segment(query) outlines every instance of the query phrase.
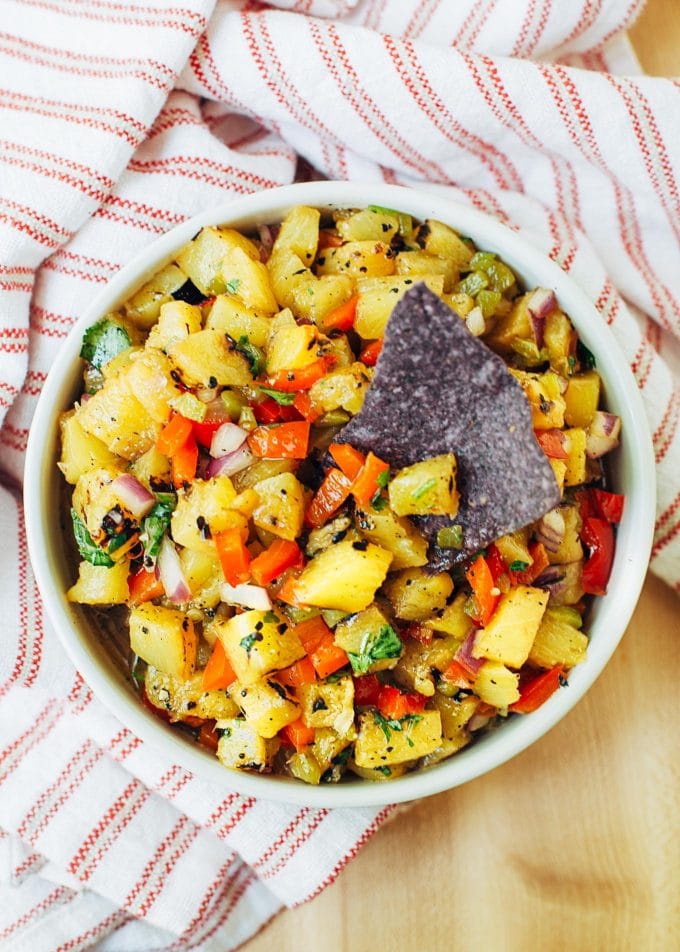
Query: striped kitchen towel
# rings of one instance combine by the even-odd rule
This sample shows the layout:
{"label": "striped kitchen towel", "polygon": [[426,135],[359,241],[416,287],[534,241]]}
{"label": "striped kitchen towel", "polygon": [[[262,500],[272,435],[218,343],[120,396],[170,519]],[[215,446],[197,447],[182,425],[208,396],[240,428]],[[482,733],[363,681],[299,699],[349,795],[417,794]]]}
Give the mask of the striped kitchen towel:
{"label": "striped kitchen towel", "polygon": [[0,655],[0,944],[3,949],[231,949],[242,943],[283,907],[301,902],[322,890],[393,810],[303,810],[230,795],[164,761],[105,712],[64,656],[45,617],[27,558],[21,504],[22,471],[28,428],[37,397],[60,343],[91,298],[119,267],[165,230],[218,200],[290,182],[301,174],[422,186],[467,202],[516,227],[582,284],[623,348],[645,400],[658,464],[659,504],[652,569],[680,592],[680,397],[678,389],[680,318],[679,84],[642,76],[623,32],[642,7],[642,0],[284,0],[268,3],[242,0],[1,0],[0,15],[0,527],[5,546],[0,572],[4,624]]}

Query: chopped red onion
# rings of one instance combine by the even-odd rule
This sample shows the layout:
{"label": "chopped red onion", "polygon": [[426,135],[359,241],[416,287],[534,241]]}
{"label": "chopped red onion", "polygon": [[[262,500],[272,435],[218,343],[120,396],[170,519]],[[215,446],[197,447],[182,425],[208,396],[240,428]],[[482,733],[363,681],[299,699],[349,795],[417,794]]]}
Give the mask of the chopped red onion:
{"label": "chopped red onion", "polygon": [[192,594],[184,574],[179,557],[174,545],[166,535],[162,540],[157,561],[156,573],[164,588],[167,598],[175,604],[184,604],[191,599]]}
{"label": "chopped red onion", "polygon": [[131,474],[123,474],[113,479],[112,488],[122,506],[126,510],[138,521],[152,509],[156,502],[155,496]]}
{"label": "chopped red onion", "polygon": [[565,523],[564,516],[560,509],[556,508],[545,514],[539,521],[536,527],[536,534],[537,540],[543,544],[548,551],[553,552],[557,551],[564,540],[565,530]]}
{"label": "chopped red onion", "polygon": [[210,455],[215,459],[227,456],[240,448],[246,440],[247,435],[246,431],[232,422],[223,422],[213,435],[210,448]]}
{"label": "chopped red onion", "polygon": [[269,611],[272,607],[272,603],[266,588],[248,584],[241,584],[236,586],[232,586],[227,583],[223,583],[220,589],[221,598],[226,604],[239,606],[262,611]]}
{"label": "chopped red onion", "polygon": [[482,310],[478,307],[474,307],[468,314],[466,318],[466,324],[471,334],[476,337],[482,336],[486,329],[486,325]]}
{"label": "chopped red onion", "polygon": [[551,591],[551,593],[559,587],[563,581],[565,574],[566,565],[550,565],[536,578],[532,584],[536,587],[543,588]]}
{"label": "chopped red onion", "polygon": [[544,343],[544,334],[546,318],[557,308],[557,302],[553,290],[542,288],[537,288],[531,295],[528,301],[527,306],[531,322],[533,335],[537,346],[540,350]]}
{"label": "chopped red onion", "polygon": [[206,476],[209,479],[224,475],[229,476],[233,475],[248,467],[256,459],[244,443],[241,447],[229,454],[216,459],[212,459],[207,467]]}
{"label": "chopped red onion", "polygon": [[586,432],[586,454],[589,459],[597,459],[618,446],[621,427],[621,419],[616,415],[596,410],[592,421]]}
{"label": "chopped red onion", "polygon": [[468,672],[475,677],[484,663],[485,658],[475,658],[472,653],[477,631],[473,628],[457,650],[454,659]]}

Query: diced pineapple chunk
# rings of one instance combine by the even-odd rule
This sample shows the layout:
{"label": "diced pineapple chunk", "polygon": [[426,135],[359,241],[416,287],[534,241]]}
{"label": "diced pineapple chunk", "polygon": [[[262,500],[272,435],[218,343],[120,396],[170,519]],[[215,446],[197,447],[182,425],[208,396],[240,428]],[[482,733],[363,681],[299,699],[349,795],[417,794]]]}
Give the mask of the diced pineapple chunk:
{"label": "diced pineapple chunk", "polygon": [[309,784],[316,785],[320,784],[322,772],[321,768],[312,752],[308,750],[302,750],[291,755],[286,764],[288,770],[295,778]]}
{"label": "diced pineapple chunk", "polygon": [[232,477],[235,488],[240,493],[273,476],[293,472],[299,463],[293,460],[285,459],[256,459],[249,466]]}
{"label": "diced pineapple chunk", "polygon": [[72,506],[79,518],[84,523],[94,542],[103,548],[107,548],[107,533],[103,524],[106,516],[118,503],[118,498],[111,484],[118,474],[116,470],[102,468],[86,472],[78,478],[72,497]]}
{"label": "diced pineapple chunk", "polygon": [[244,685],[251,685],[269,673],[289,666],[304,656],[305,651],[298,637],[283,618],[272,612],[250,610],[226,619],[215,618],[212,626],[220,639],[232,666],[240,682]]}
{"label": "diced pineapple chunk", "polygon": [[455,637],[450,635],[442,637],[436,637],[428,644],[423,644],[413,639],[406,639],[404,651],[394,670],[394,676],[397,683],[410,691],[415,691],[427,697],[432,697],[435,693],[435,672],[444,672],[453,660],[460,643]]}
{"label": "diced pineapple chunk", "polygon": [[[389,620],[377,605],[373,604],[363,611],[351,614],[339,622],[335,628],[334,637],[335,644],[342,648],[345,652],[359,655],[369,639],[374,639],[379,635],[382,628],[390,625]],[[372,662],[366,670],[372,672],[393,668],[397,663],[399,654],[394,657],[381,658]]]}
{"label": "diced pineapple chunk", "polygon": [[124,604],[129,598],[128,580],[129,564],[124,560],[111,567],[93,565],[85,561],[81,561],[79,565],[79,576],[76,582],[67,592],[67,599],[72,602],[91,605],[110,604]]}
{"label": "diced pineapple chunk", "polygon": [[385,276],[394,274],[395,268],[394,256],[390,252],[390,246],[381,240],[366,240],[362,241],[349,241],[338,247],[326,248],[317,259],[317,274],[344,274],[356,278],[364,276]]}
{"label": "diced pineapple chunk", "polygon": [[318,555],[305,567],[294,588],[295,596],[301,603],[350,612],[364,610],[373,600],[374,594],[384,580],[392,559],[392,554],[371,543],[356,543],[345,539],[326,549]]}
{"label": "diced pineapple chunk", "polygon": [[131,609],[129,619],[130,642],[131,650],[149,664],[163,673],[182,680],[190,679],[195,669],[198,639],[192,621],[182,611],[146,603]]}
{"label": "diced pineapple chunk", "polygon": [[564,397],[566,405],[565,412],[565,421],[569,426],[587,429],[591,423],[598,408],[601,388],[601,379],[596,370],[590,370],[571,377],[568,384]]}
{"label": "diced pineapple chunk", "polygon": [[295,207],[290,211],[281,224],[272,252],[273,254],[283,248],[289,249],[309,267],[316,254],[320,217],[320,212],[315,208],[300,205]]}
{"label": "diced pineapple chunk", "polygon": [[432,255],[424,251],[402,251],[396,257],[396,274],[413,277],[427,275],[441,274],[444,278],[443,289],[445,293],[450,292],[454,284],[458,281],[459,273],[453,260]]}
{"label": "diced pineapple chunk", "polygon": [[361,337],[367,339],[383,338],[388,320],[396,303],[414,286],[422,281],[434,293],[440,296],[443,292],[444,280],[443,275],[431,274],[415,277],[391,276],[372,278],[362,278],[357,281],[357,288],[359,293],[354,328]]}
{"label": "diced pineapple chunk", "polygon": [[174,541],[183,547],[214,551],[214,543],[211,536],[227,529],[247,525],[247,518],[231,509],[237,493],[229,477],[219,476],[206,481],[196,480],[189,489],[181,489],[177,495],[177,504],[171,518],[171,531]]}
{"label": "diced pineapple chunk", "polygon": [[400,729],[394,729],[391,721],[389,726],[384,725],[384,719],[372,713],[362,714],[359,719],[359,731],[355,746],[354,757],[357,766],[365,768],[373,768],[385,765],[398,764],[425,756],[440,746],[442,739],[442,726],[439,711],[427,710],[421,714],[408,716],[399,721]]}
{"label": "diced pineapple chunk", "polygon": [[459,496],[456,486],[456,476],[457,466],[454,454],[450,453],[430,458],[401,469],[390,481],[388,488],[390,507],[398,516],[423,515],[447,515],[454,516],[458,513]]}
{"label": "diced pineapple chunk", "polygon": [[585,660],[588,642],[587,637],[575,627],[562,619],[560,609],[555,609],[551,607],[545,613],[529,653],[529,661],[538,667],[550,668],[560,663],[569,669]]}
{"label": "diced pineapple chunk", "polygon": [[390,601],[398,617],[410,621],[423,621],[431,617],[434,613],[443,609],[454,588],[451,576],[445,572],[429,575],[421,568],[411,568],[402,571],[390,578],[384,587],[385,594]]}
{"label": "diced pineapple chunk", "polygon": [[528,304],[534,292],[529,292],[515,300],[509,313],[498,318],[491,332],[486,338],[490,346],[495,350],[503,354],[509,355],[513,353],[513,344],[517,341],[533,341],[533,336],[531,320],[528,308]]}
{"label": "diced pineapple chunk", "polygon": [[235,230],[205,227],[193,241],[183,247],[176,257],[177,262],[193,283],[206,297],[225,293],[227,289],[226,280],[222,270],[222,264],[228,252],[235,248],[240,248],[253,258],[259,258],[259,253],[255,245]]}
{"label": "diced pineapple chunk", "polygon": [[181,392],[171,375],[172,367],[168,358],[161,350],[148,346],[136,355],[127,372],[127,380],[130,391],[144,406],[153,419],[162,424],[168,421],[170,414],[170,402],[179,396]]}
{"label": "diced pineapple chunk", "polygon": [[395,570],[411,567],[419,567],[427,564],[427,541],[409,520],[396,516],[388,507],[381,511],[356,509],[356,521],[362,536],[393,554],[391,569]]}
{"label": "diced pineapple chunk", "polygon": [[325,339],[314,325],[298,325],[294,323],[280,323],[273,331],[267,349],[267,374],[274,374],[282,370],[296,370],[301,369],[316,361],[324,352],[324,345]]}
{"label": "diced pineapple chunk", "polygon": [[172,481],[170,460],[153,446],[130,464],[130,471],[141,483],[152,491],[160,486],[166,486]]}
{"label": "diced pineapple chunk", "polygon": [[459,270],[467,270],[475,250],[470,243],[464,241],[448,226],[434,219],[426,219],[418,228],[415,234],[415,238],[418,245],[432,255],[452,260]]}
{"label": "diced pineapple chunk", "polygon": [[340,734],[330,728],[316,728],[314,741],[312,749],[315,759],[323,771],[329,767],[357,736],[353,722],[347,730]]}
{"label": "diced pineapple chunk", "polygon": [[443,738],[441,746],[423,758],[422,766],[429,766],[447,758],[468,744],[471,739],[471,734],[466,725],[474,715],[480,703],[478,698],[474,696],[465,696],[459,701],[436,694],[431,703],[435,710],[439,711],[441,717]]}
{"label": "diced pineapple chunk", "polygon": [[389,242],[399,229],[399,218],[397,214],[377,207],[362,209],[346,216],[339,215],[336,220],[336,229],[339,235],[346,241],[357,241],[380,240]]}
{"label": "diced pineapple chunk", "polygon": [[435,631],[443,632],[452,636],[459,642],[464,641],[473,626],[472,618],[464,611],[468,598],[465,592],[458,592],[452,603],[446,606],[441,614],[429,618],[422,623]]}
{"label": "diced pineapple chunk", "polygon": [[571,428],[565,430],[565,448],[569,457],[565,460],[566,466],[564,485],[569,486],[580,485],[586,481],[586,432],[581,428]]}
{"label": "diced pineapple chunk", "polygon": [[[192,606],[201,609],[214,609],[219,605],[221,598],[220,590],[224,580],[219,560],[214,549],[208,550],[189,548],[182,548],[179,555],[184,574],[192,594]],[[206,640],[206,627],[204,626],[203,635]]]}
{"label": "diced pineapple chunk", "polygon": [[560,582],[553,589],[550,598],[550,606],[576,605],[583,597],[584,593],[582,585],[582,579],[583,561],[554,565],[559,572]]}
{"label": "diced pineapple chunk", "polygon": [[173,301],[161,305],[158,322],[150,331],[147,346],[160,350],[167,351],[175,344],[200,331],[202,324],[202,316],[200,308],[183,301]]}
{"label": "diced pineapple chunk", "polygon": [[335,682],[318,681],[313,683],[300,685],[296,692],[302,708],[302,719],[309,728],[331,728],[341,735],[346,733],[354,723],[354,685],[351,677],[344,677]]}
{"label": "diced pineapple chunk", "polygon": [[551,370],[541,374],[512,369],[510,371],[520,384],[531,406],[533,428],[539,430],[557,428],[562,428],[564,424],[565,401],[561,393],[561,378]]}
{"label": "diced pineapple chunk", "polygon": [[359,362],[355,362],[351,366],[332,371],[314,383],[308,393],[315,409],[322,414],[340,408],[344,409],[354,415],[358,413],[362,406],[371,378],[370,374],[365,365]]}
{"label": "diced pineapple chunk", "polygon": [[247,359],[236,349],[236,345],[219,330],[207,329],[192,334],[187,338],[172,345],[169,351],[170,360],[179,371],[185,383],[190,386],[244,386],[252,383],[252,377]]}
{"label": "diced pineapple chunk", "polygon": [[567,376],[571,371],[569,358],[574,334],[573,328],[568,317],[559,310],[555,310],[546,318],[544,333],[544,345],[548,352],[549,361],[552,368],[556,370],[561,374]]}
{"label": "diced pineapple chunk", "polygon": [[95,394],[77,410],[77,418],[80,425],[85,431],[101,440],[111,452],[126,459],[135,459],[153,445],[161,429],[160,424],[154,420],[144,407],[129,390],[125,374],[106,382],[103,388]]}
{"label": "diced pineapple chunk", "polygon": [[260,481],[253,487],[259,499],[252,513],[254,524],[281,538],[293,541],[299,536],[303,525],[305,505],[305,489],[296,476],[289,472],[285,472]]}
{"label": "diced pineapple chunk", "polygon": [[548,461],[553,471],[554,477],[561,494],[563,495],[564,489],[564,484],[567,467],[566,463],[560,459],[548,458]]}
{"label": "diced pineapple chunk", "polygon": [[259,260],[251,257],[242,247],[234,246],[228,250],[221,264],[221,272],[228,292],[237,296],[246,307],[262,313],[270,315],[279,309],[270,282],[270,274],[266,265]]}
{"label": "diced pineapple chunk", "polygon": [[494,707],[501,709],[507,708],[511,704],[518,700],[520,696],[518,687],[519,675],[511,671],[501,663],[486,660],[477,674],[474,683],[474,690],[481,700]]}
{"label": "diced pineapple chunk", "polygon": [[406,773],[408,768],[408,763],[398,764],[393,764],[390,766],[383,765],[369,768],[361,767],[351,758],[347,761],[347,766],[350,771],[362,779],[374,782],[382,782],[394,779]]}
{"label": "diced pineapple chunk", "polygon": [[68,483],[76,484],[79,477],[95,469],[104,468],[108,470],[112,470],[122,463],[107,447],[101,440],[85,431],[78,420],[75,409],[60,415],[61,455],[58,465]]}
{"label": "diced pineapple chunk", "polygon": [[531,565],[532,559],[528,546],[528,529],[522,529],[503,536],[496,540],[495,545],[507,565],[511,565],[513,562],[520,561]]}
{"label": "diced pineapple chunk", "polygon": [[478,658],[486,658],[519,669],[526,661],[548,602],[548,593],[541,589],[523,585],[518,585],[502,596],[494,613],[487,625],[477,633],[473,649],[473,655]]}
{"label": "diced pineapple chunk", "polygon": [[200,671],[185,680],[174,677],[149,666],[145,675],[145,689],[149,702],[171,714],[171,721],[181,720],[188,716],[210,719],[218,719],[236,716],[239,712],[239,707],[229,696],[225,690],[204,690],[202,682],[203,675]]}
{"label": "diced pineapple chunk", "polygon": [[578,506],[562,506],[559,511],[564,519],[565,530],[562,542],[555,551],[547,551],[549,561],[554,564],[577,562],[583,559],[584,552],[580,537],[582,522]]}
{"label": "diced pineapple chunk", "polygon": [[184,285],[187,280],[187,276],[176,264],[170,264],[159,272],[149,281],[140,288],[125,304],[125,315],[139,327],[143,329],[149,329],[158,319],[161,306],[172,300],[172,294]]}
{"label": "diced pineapple chunk", "polygon": [[244,336],[248,337],[249,342],[258,347],[266,347],[271,327],[271,318],[262,316],[251,308],[247,307],[236,297],[229,295],[219,295],[215,300],[209,314],[206,324],[206,329],[213,329],[229,335],[233,340],[237,341]]}
{"label": "diced pineapple chunk", "polygon": [[291,692],[278,682],[272,679],[263,679],[246,685],[236,680],[228,689],[230,696],[240,707],[248,724],[262,737],[269,739],[275,737],[280,730],[300,717],[301,711]]}
{"label": "diced pineapple chunk", "polygon": [[220,719],[217,726],[221,732],[216,755],[223,765],[232,769],[249,770],[264,772],[270,769],[274,757],[280,746],[277,739],[268,740],[258,735],[251,725],[243,718]]}

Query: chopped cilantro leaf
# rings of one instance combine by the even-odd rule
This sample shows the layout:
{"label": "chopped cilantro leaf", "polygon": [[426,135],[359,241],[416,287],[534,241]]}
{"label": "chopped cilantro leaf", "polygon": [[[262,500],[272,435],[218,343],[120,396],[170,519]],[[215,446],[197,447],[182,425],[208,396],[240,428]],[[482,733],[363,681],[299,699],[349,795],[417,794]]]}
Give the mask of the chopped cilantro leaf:
{"label": "chopped cilantro leaf", "polygon": [[362,640],[359,653],[347,652],[354,674],[365,674],[374,663],[380,660],[400,657],[403,647],[403,643],[393,628],[389,625],[384,625],[376,632],[368,632]]}
{"label": "chopped cilantro leaf", "polygon": [[131,346],[131,338],[123,326],[105,317],[86,330],[83,339],[80,356],[99,371],[107,363],[121,352]]}
{"label": "chopped cilantro leaf", "polygon": [[228,293],[232,294],[236,294],[241,284],[241,280],[237,278],[233,278],[226,282],[226,289]]}
{"label": "chopped cilantro leaf", "polygon": [[579,338],[577,345],[577,355],[580,363],[584,369],[588,370],[596,367],[596,361],[594,355]]}
{"label": "chopped cilantro leaf", "polygon": [[411,496],[414,500],[418,500],[436,486],[437,482],[436,478],[431,478],[423,483],[416,489],[412,491]]}
{"label": "chopped cilantro leaf", "polygon": [[389,468],[380,473],[377,477],[376,481],[378,486],[383,489],[387,487],[389,480]]}
{"label": "chopped cilantro leaf", "polygon": [[264,367],[264,353],[260,348],[250,343],[249,339],[247,335],[242,335],[238,341],[236,349],[249,361],[251,374],[254,378],[258,376]]}
{"label": "chopped cilantro leaf", "polygon": [[240,640],[239,644],[246,652],[249,658],[253,645],[258,641],[264,640],[261,632],[251,632]]}
{"label": "chopped cilantro leaf", "polygon": [[112,567],[114,564],[113,560],[94,542],[86,526],[79,517],[74,509],[71,509],[71,514],[73,525],[73,531],[78,550],[83,559],[93,565],[98,566]]}
{"label": "chopped cilantro leaf", "polygon": [[509,566],[510,571],[515,572],[520,572],[524,571],[528,568],[530,563],[522,560],[514,560]]}
{"label": "chopped cilantro leaf", "polygon": [[286,392],[262,386],[261,385],[260,391],[275,400],[279,405],[289,406],[293,404],[296,396],[296,394],[292,392]]}
{"label": "chopped cilantro leaf", "polygon": [[176,505],[176,497],[171,493],[157,494],[157,502],[142,522],[142,527],[141,539],[144,546],[144,560],[147,568],[154,564],[159,552],[163,537],[169,527],[172,513]]}
{"label": "chopped cilantro leaf", "polygon": [[392,772],[390,766],[382,765],[374,768],[375,772],[379,773],[387,777],[391,776]]}
{"label": "chopped cilantro leaf", "polygon": [[387,719],[378,711],[373,712],[374,722],[378,725],[385,735],[386,741],[390,741],[392,731],[401,732],[402,728],[400,721],[393,719]]}
{"label": "chopped cilantro leaf", "polygon": [[371,506],[374,510],[378,511],[382,511],[388,506],[388,501],[385,497],[379,489],[371,499]]}

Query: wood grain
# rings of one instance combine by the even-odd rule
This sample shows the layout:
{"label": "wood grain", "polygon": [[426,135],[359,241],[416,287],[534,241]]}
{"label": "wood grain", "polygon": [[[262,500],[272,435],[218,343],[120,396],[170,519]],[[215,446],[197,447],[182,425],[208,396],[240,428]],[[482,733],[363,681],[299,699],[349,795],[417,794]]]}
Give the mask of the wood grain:
{"label": "wood grain", "polygon": [[[600,952],[668,952],[680,948],[680,838],[678,834],[680,775],[677,724],[680,717],[676,673],[680,665],[680,601],[664,584],[649,576],[630,627],[607,669],[582,702],[548,735],[510,763],[465,786],[414,805],[377,834],[332,886],[310,903],[284,913],[245,947],[245,952],[297,952],[315,949],[333,952],[480,950],[487,952]],[[645,70],[658,75],[680,74],[680,0],[650,0],[631,36]]]}

